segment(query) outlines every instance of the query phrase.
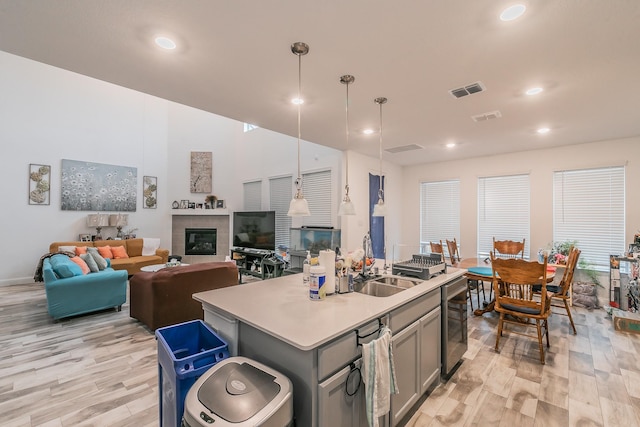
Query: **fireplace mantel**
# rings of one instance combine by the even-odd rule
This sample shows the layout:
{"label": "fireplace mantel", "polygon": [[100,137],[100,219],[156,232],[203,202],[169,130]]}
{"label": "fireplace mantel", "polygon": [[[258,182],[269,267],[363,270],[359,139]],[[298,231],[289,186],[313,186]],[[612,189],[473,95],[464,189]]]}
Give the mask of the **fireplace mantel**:
{"label": "fireplace mantel", "polygon": [[229,216],[229,213],[227,209],[172,209],[172,216]]}

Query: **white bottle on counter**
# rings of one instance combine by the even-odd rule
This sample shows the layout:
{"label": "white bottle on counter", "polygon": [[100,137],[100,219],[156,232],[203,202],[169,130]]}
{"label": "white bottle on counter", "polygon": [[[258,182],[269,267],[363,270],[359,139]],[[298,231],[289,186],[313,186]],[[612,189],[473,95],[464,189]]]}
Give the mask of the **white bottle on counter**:
{"label": "white bottle on counter", "polygon": [[326,295],[326,270],[324,266],[320,265],[315,265],[310,268],[309,299],[316,301],[324,300]]}
{"label": "white bottle on counter", "polygon": [[310,264],[311,260],[310,251],[307,251],[307,255],[305,260],[303,262],[303,285],[308,287],[310,282],[310,269],[311,265]]}

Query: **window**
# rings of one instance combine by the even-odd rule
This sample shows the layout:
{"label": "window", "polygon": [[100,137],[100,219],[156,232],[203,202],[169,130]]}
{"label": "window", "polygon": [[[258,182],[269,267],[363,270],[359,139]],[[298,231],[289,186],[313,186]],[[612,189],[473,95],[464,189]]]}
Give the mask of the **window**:
{"label": "window", "polygon": [[245,133],[256,129],[259,129],[259,126],[247,123],[244,123],[243,129]]}
{"label": "window", "polygon": [[261,204],[262,196],[262,180],[247,182],[243,183],[243,209],[246,211],[258,211],[262,210]]}
{"label": "window", "polygon": [[497,240],[508,240],[521,241],[525,238],[525,258],[529,258],[530,252],[530,189],[529,174],[517,175],[494,177],[483,177],[478,179],[478,256],[487,257],[493,248],[493,237]]}
{"label": "window", "polygon": [[609,254],[622,254],[625,250],[625,168],[615,167],[554,172],[553,187],[553,241],[575,240],[582,252],[579,258],[593,264],[597,269],[606,270],[609,265]]}
{"label": "window", "polygon": [[287,216],[290,202],[293,195],[292,190],[293,181],[291,176],[285,177],[272,178],[269,180],[270,186],[270,210],[275,211],[275,215],[276,237],[275,241],[276,247],[283,246],[290,247],[290,238],[291,218]]}
{"label": "window", "polygon": [[303,217],[303,225],[310,226],[332,226],[332,214],[333,210],[332,206],[331,175],[331,170],[325,170],[311,173],[303,174],[303,184],[302,191],[308,203],[311,214],[309,217]]}
{"label": "window", "polygon": [[425,182],[420,184],[420,241],[421,245],[428,245],[431,241],[436,242],[442,240],[445,252],[447,252],[445,240],[452,240],[456,238],[458,244],[460,243],[459,239],[460,233],[460,180],[451,180],[450,181],[432,182]]}

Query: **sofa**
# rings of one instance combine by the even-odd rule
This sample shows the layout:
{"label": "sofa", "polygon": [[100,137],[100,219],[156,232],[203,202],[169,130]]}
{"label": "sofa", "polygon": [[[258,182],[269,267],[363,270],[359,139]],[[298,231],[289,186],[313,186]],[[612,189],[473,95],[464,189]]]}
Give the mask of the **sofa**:
{"label": "sofa", "polygon": [[128,258],[111,258],[111,267],[115,270],[126,270],[129,276],[141,271],[141,267],[157,264],[167,264],[169,253],[168,249],[161,249],[157,247],[159,244],[159,239],[153,239],[133,238],[135,239],[115,240],[102,240],[90,242],[75,241],[61,242],[54,242],[50,244],[49,253],[58,253],[61,247],[69,252],[70,247],[87,246],[99,247],[104,246],[116,247],[121,246],[125,248]]}
{"label": "sofa", "polygon": [[63,318],[111,308],[116,308],[119,312],[122,304],[126,302],[127,272],[123,270],[117,271],[109,266],[109,260],[107,260],[107,267],[100,271],[91,273],[73,270],[75,264],[68,266],[65,261],[71,262],[69,256],[59,254],[43,260],[42,271],[46,295],[48,313],[56,320]]}
{"label": "sofa", "polygon": [[238,269],[234,262],[207,262],[203,263],[164,268],[155,272],[146,272],[136,273],[129,281],[130,301],[130,316],[142,322],[151,330],[170,325],[198,319],[204,320],[204,314],[201,304],[191,297],[194,293],[238,285]]}

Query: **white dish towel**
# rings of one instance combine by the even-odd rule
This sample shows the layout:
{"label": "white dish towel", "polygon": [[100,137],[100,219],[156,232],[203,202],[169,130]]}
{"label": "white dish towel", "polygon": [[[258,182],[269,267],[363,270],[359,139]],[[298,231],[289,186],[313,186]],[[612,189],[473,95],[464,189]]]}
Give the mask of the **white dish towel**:
{"label": "white dish towel", "polygon": [[365,384],[365,389],[366,411],[369,427],[379,427],[378,418],[390,411],[390,398],[391,394],[398,394],[393,357],[391,337],[391,330],[385,326],[379,332],[377,338],[366,344],[362,344],[363,372],[363,380]]}

